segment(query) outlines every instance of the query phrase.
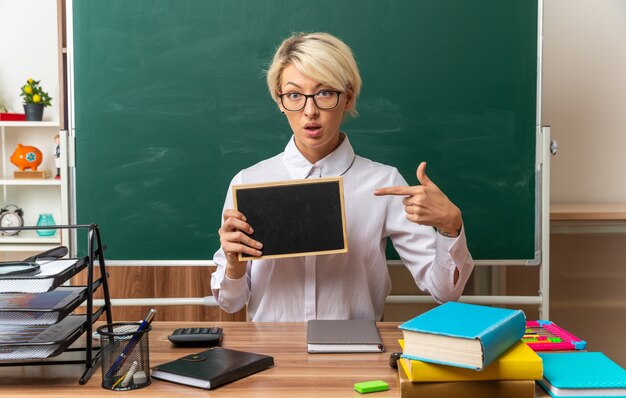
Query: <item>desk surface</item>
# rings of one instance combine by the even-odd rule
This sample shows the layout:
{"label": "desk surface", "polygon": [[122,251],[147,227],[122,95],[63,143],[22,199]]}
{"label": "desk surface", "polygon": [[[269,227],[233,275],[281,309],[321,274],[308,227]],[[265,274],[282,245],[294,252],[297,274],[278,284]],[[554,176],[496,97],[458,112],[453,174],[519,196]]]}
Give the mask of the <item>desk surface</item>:
{"label": "desk surface", "polygon": [[[84,369],[82,365],[20,366],[0,367],[0,396],[41,397],[98,397],[103,396],[168,397],[190,396],[251,397],[364,397],[352,389],[355,382],[373,380],[383,380],[390,384],[390,391],[373,394],[371,398],[400,397],[396,371],[389,366],[389,353],[401,350],[397,340],[403,336],[396,323],[379,322],[378,326],[386,351],[382,353],[352,354],[307,354],[306,349],[306,325],[302,323],[271,323],[215,322],[210,326],[221,326],[224,330],[223,347],[271,355],[275,361],[274,367],[211,391],[204,390],[153,379],[150,386],[135,391],[119,392],[106,390],[101,387],[101,368],[97,369],[86,385],[79,385],[78,381]],[[200,324],[185,322],[153,322],[149,338],[151,367],[202,350],[195,348],[174,348],[167,339],[167,335],[176,328]],[[541,388],[537,387],[537,397],[548,397]]]}

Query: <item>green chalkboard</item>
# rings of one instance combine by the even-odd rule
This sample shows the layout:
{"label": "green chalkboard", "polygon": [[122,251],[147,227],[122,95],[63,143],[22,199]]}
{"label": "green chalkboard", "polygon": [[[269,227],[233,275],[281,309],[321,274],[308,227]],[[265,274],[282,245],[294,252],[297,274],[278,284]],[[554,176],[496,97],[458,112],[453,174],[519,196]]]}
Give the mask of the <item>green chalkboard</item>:
{"label": "green chalkboard", "polygon": [[110,260],[208,260],[219,246],[218,233],[223,202],[231,178],[239,170],[282,151],[292,132],[268,95],[263,74],[278,43],[290,33],[300,31],[327,31],[344,39],[354,50],[365,84],[358,105],[360,116],[343,124],[358,154],[399,168],[410,184],[416,184],[415,170],[420,161],[428,161],[428,174],[463,211],[470,250],[476,260],[526,260],[535,258],[536,210],[540,204],[536,192],[537,60],[538,4],[536,0],[317,0],[161,0],[82,0],[73,2],[73,40],[77,223],[98,223]]}

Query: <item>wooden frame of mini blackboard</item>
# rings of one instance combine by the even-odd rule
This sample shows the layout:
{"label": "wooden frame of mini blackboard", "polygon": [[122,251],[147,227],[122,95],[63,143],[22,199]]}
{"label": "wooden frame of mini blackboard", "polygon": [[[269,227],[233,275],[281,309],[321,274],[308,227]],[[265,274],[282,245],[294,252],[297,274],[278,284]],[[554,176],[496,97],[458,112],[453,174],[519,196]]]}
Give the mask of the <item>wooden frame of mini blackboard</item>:
{"label": "wooden frame of mini blackboard", "polygon": [[262,256],[254,257],[244,253],[239,253],[239,261],[343,253],[348,252],[348,247],[342,177],[296,180],[257,184],[236,185],[232,187],[234,204],[235,209],[243,213],[254,232],[251,237],[263,243]]}

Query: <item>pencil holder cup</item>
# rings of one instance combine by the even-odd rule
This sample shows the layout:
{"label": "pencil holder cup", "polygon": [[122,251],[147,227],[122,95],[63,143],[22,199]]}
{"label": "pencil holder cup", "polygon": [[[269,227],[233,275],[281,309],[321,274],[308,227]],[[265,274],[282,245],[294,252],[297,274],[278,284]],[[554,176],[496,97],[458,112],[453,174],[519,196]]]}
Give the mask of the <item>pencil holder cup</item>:
{"label": "pencil holder cup", "polygon": [[140,323],[113,323],[98,327],[97,331],[100,336],[101,352],[102,388],[121,391],[137,389],[147,386],[151,383],[149,357],[149,332],[152,328],[148,326],[139,331]]}

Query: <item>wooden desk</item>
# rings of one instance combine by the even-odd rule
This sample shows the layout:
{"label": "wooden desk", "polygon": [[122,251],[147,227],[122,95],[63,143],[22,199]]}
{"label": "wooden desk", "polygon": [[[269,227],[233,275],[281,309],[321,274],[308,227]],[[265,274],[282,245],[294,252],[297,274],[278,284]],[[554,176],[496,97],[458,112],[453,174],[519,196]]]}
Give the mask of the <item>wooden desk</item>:
{"label": "wooden desk", "polygon": [[[82,386],[77,383],[84,369],[79,365],[21,366],[0,368],[0,396],[15,397],[99,397],[103,396],[166,397],[298,397],[364,397],[352,389],[355,382],[373,380],[383,380],[389,383],[390,391],[373,394],[372,398],[399,397],[400,393],[397,381],[397,371],[389,366],[389,353],[400,350],[397,339],[403,337],[397,323],[379,322],[378,327],[386,349],[385,353],[351,354],[307,354],[306,349],[306,327],[304,323],[268,323],[216,322],[210,324],[224,328],[224,347],[274,356],[275,366],[269,369],[211,391],[204,390],[153,379],[151,385],[142,389],[127,392],[109,391],[101,387],[101,368],[97,369],[87,384]],[[191,325],[183,322],[154,322],[149,338],[151,367],[200,350],[196,348],[174,348],[167,339],[167,335],[176,328]],[[537,397],[548,397],[538,386]]]}

